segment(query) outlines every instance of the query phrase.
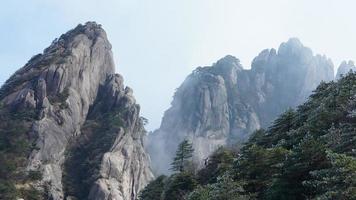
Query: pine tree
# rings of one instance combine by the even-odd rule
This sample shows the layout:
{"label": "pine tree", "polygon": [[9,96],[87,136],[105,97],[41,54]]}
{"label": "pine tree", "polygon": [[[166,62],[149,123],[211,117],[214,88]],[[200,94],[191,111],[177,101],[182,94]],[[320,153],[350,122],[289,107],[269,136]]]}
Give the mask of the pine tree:
{"label": "pine tree", "polygon": [[319,140],[308,134],[307,134],[300,143],[295,147],[290,155],[288,155],[286,160],[283,164],[282,170],[282,174],[278,175],[271,186],[267,191],[267,199],[287,199],[296,200],[308,198],[313,196],[315,192],[314,190],[310,190],[310,188],[305,186],[303,183],[308,181],[312,179],[310,172],[328,167],[329,163],[326,156],[326,148],[324,144]]}
{"label": "pine tree", "polygon": [[273,200],[277,199],[300,200],[308,199],[329,200],[333,199],[348,200],[356,200],[356,94],[356,73],[345,76],[339,82],[322,83],[310,97],[308,101],[295,110],[289,110],[283,114],[266,130],[257,130],[250,138],[243,148],[239,149],[238,154],[221,149],[214,153],[206,163],[205,167],[196,175],[188,170],[189,164],[193,150],[188,141],[183,141],[179,146],[176,157],[172,163],[172,169],[177,172],[167,179],[164,185],[163,196],[158,191],[158,196],[166,200],[179,200],[183,199],[196,200],[225,200],[256,199]]}
{"label": "pine tree", "polygon": [[228,174],[225,174],[219,177],[218,176],[216,183],[206,185],[197,187],[188,197],[189,200],[249,200],[253,198],[248,195],[246,195],[241,183],[239,182],[234,181]]}
{"label": "pine tree", "polygon": [[187,140],[185,139],[180,143],[176,152],[176,155],[172,163],[171,164],[171,170],[175,171],[176,172],[182,172],[186,171],[188,165],[193,155],[194,150],[191,143]]}
{"label": "pine tree", "polygon": [[201,184],[215,183],[220,175],[226,172],[226,171],[230,171],[233,167],[234,159],[235,154],[229,149],[225,147],[221,147],[215,151],[209,158],[205,163],[205,167],[198,172],[197,177],[199,181],[200,185]]}
{"label": "pine tree", "polygon": [[356,200],[356,160],[354,157],[343,154],[339,154],[328,151],[328,159],[331,163],[331,167],[329,168],[313,171],[311,173],[313,180],[305,182],[306,186],[310,187],[318,193],[313,199],[324,200],[341,199],[345,199]]}
{"label": "pine tree", "polygon": [[168,200],[186,200],[188,195],[196,188],[197,184],[194,174],[184,171],[183,172],[174,174],[170,177],[166,183],[164,192],[163,193],[163,198],[161,199]]}
{"label": "pine tree", "polygon": [[269,143],[269,147],[276,145],[284,147],[288,149],[292,148],[293,145],[288,143],[287,141],[290,141],[291,137],[290,132],[289,132],[293,127],[295,125],[295,121],[296,112],[292,109],[288,109],[288,110],[279,116],[273,123],[271,127],[267,130],[267,134],[265,139],[263,140],[267,140]]}
{"label": "pine tree", "polygon": [[333,124],[332,126],[328,131],[328,133],[324,136],[323,137],[326,141],[329,148],[333,150],[334,152],[339,153],[346,153],[347,155],[351,155],[355,156],[355,147],[354,145],[356,141],[356,124],[347,123],[343,123],[338,125],[336,128]]}
{"label": "pine tree", "polygon": [[265,192],[272,183],[273,177],[281,173],[282,169],[282,165],[285,161],[290,152],[282,147],[270,148],[264,148],[253,143],[250,147],[242,149],[241,156],[236,160],[234,168],[235,173],[235,179],[240,181],[244,179],[244,188],[247,193],[252,193],[257,195],[257,198],[262,198]]}
{"label": "pine tree", "polygon": [[164,188],[168,178],[166,176],[162,175],[155,179],[155,180],[150,182],[141,192],[139,196],[139,200],[161,200],[163,197]]}

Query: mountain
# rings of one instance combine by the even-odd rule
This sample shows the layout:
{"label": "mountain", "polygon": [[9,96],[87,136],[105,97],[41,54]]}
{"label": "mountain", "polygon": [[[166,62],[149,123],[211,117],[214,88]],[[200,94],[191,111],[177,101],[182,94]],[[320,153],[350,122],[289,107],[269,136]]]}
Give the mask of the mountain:
{"label": "mountain", "polygon": [[292,38],[287,42],[281,44],[278,50],[272,49],[263,50],[253,61],[250,69],[245,71],[237,58],[229,55],[221,59],[211,66],[205,67],[199,67],[190,74],[175,93],[170,107],[164,114],[160,128],[148,136],[148,150],[151,156],[153,169],[158,173],[168,173],[169,166],[178,144],[186,138],[192,141],[195,151],[195,160],[200,160],[199,164],[220,146],[244,142],[254,130],[265,127],[281,113],[290,107],[294,107],[305,101],[311,93],[321,81],[330,81],[334,79],[333,65],[330,59],[320,55],[315,55],[296,38]]}
{"label": "mountain", "polygon": [[341,77],[341,76],[345,75],[351,71],[352,72],[356,72],[356,67],[353,61],[347,61],[349,62],[343,61],[339,67],[337,71],[336,78],[336,79],[340,79]]}
{"label": "mountain", "polygon": [[119,74],[115,74],[115,68],[110,44],[104,30],[94,22],[89,22],[84,25],[79,25],[57,39],[41,54],[34,56],[30,61],[7,80],[0,90],[0,199],[49,199],[58,200],[65,199],[69,200],[78,199],[101,199],[132,200],[136,198],[138,193],[153,177],[149,167],[149,158],[145,152],[143,145],[143,137],[145,133],[142,119],[139,114],[140,108],[134,99],[132,89],[124,86],[123,79]]}
{"label": "mountain", "polygon": [[191,170],[179,171],[169,176],[160,176],[149,184],[143,191],[141,195],[141,200],[177,199],[200,200],[248,200],[252,199],[273,200],[300,200],[309,199],[313,200],[356,199],[356,160],[355,156],[356,132],[356,73],[349,73],[335,82],[321,83],[311,95],[306,102],[295,109],[289,109],[278,117],[268,128],[255,131],[241,149],[237,152],[229,148],[220,148],[212,154],[206,162],[203,168],[196,173]]}

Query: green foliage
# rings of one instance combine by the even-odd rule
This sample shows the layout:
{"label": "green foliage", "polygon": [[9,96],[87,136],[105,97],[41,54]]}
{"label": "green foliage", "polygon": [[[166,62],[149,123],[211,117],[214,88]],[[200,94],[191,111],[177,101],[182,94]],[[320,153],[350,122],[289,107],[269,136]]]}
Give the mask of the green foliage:
{"label": "green foliage", "polygon": [[0,199],[7,200],[15,200],[16,198],[16,191],[15,184],[10,180],[4,180],[0,179]]}
{"label": "green foliage", "polygon": [[21,86],[24,82],[32,80],[31,79],[27,77],[15,76],[15,74],[14,74],[1,86],[0,91],[0,100],[1,100],[7,96],[8,95],[9,95]]}
{"label": "green foliage", "polygon": [[144,126],[148,125],[149,123],[148,119],[144,117],[140,117],[141,120]]}
{"label": "green foliage", "polygon": [[19,189],[19,197],[20,195],[23,199],[28,200],[43,200],[43,195],[42,193],[32,186],[28,187],[30,188],[23,189],[25,188]]}
{"label": "green foliage", "polygon": [[155,180],[148,184],[141,192],[139,196],[139,200],[185,200],[191,191],[192,192],[196,187],[197,183],[196,179],[193,173],[187,172],[181,172],[172,175],[169,177],[164,176],[160,176]]}
{"label": "green foliage", "polygon": [[250,193],[258,193],[258,197],[264,196],[264,193],[272,183],[273,177],[280,173],[283,165],[283,163],[290,152],[283,147],[269,148],[265,148],[254,144],[242,149],[242,154],[236,162],[234,168],[236,179],[241,180],[245,180],[244,188]]}
{"label": "green foliage", "polygon": [[[307,199],[330,200],[356,200],[356,162],[355,158],[356,132],[356,73],[351,73],[336,82],[322,83],[310,97],[307,102],[300,106],[295,110],[290,109],[283,114],[266,130],[259,130],[254,132],[239,154],[235,154],[226,149],[220,149],[210,157],[205,167],[199,171],[195,177],[186,177],[179,179],[180,187],[171,187],[169,194],[179,194],[180,188],[185,181],[197,180],[198,184],[192,192],[184,191],[177,199],[204,200],[247,199],[282,200],[302,200]],[[168,178],[173,180],[179,173]]]}
{"label": "green foliage", "polygon": [[191,143],[187,140],[183,140],[179,145],[177,151],[176,150],[176,155],[172,163],[171,164],[172,168],[170,168],[174,171],[179,172],[184,172],[188,167],[190,161],[191,163],[191,159],[193,155],[194,150]]}
{"label": "green foliage", "polygon": [[166,181],[167,181],[167,177],[163,175],[161,176],[160,176],[153,181],[148,184],[141,192],[139,196],[139,199],[142,200],[159,200],[163,199],[163,195]]}
{"label": "green foliage", "polygon": [[42,173],[39,171],[29,171],[28,174],[28,179],[34,181],[43,179],[42,178]]}
{"label": "green foliage", "polygon": [[218,178],[216,183],[205,185],[207,186],[200,186],[190,194],[188,199],[191,200],[247,200],[252,198],[244,194],[245,193],[241,184],[235,181],[227,175],[224,175]]}
{"label": "green foliage", "polygon": [[210,188],[206,186],[203,186],[199,185],[193,192],[189,194],[188,199],[189,200],[208,200],[210,197]]}
{"label": "green foliage", "polygon": [[[333,183],[331,179],[318,181],[314,179],[320,178],[323,172],[333,170],[340,174],[341,166],[332,165],[332,160],[328,159],[326,151],[332,151],[349,155],[354,155],[353,148],[355,144],[355,116],[349,113],[355,109],[356,79],[356,74],[350,74],[338,82],[322,83],[306,103],[298,107],[297,111],[289,110],[280,116],[266,132],[260,130],[254,134],[243,149],[241,157],[237,161],[236,169],[237,179],[246,182],[245,188],[247,192],[256,192],[259,199],[310,199],[317,198],[326,199],[318,193],[324,183],[324,191],[334,192],[331,189],[334,184],[343,187],[347,187],[347,183]],[[274,155],[268,156],[269,152],[279,149],[286,153],[279,156]],[[346,197],[348,198],[341,198],[341,196],[333,196],[328,199],[352,199],[354,194]],[[272,157],[275,161],[269,162]]]}
{"label": "green foliage", "polygon": [[[333,124],[326,135],[322,137],[326,142],[329,148],[338,153],[345,153],[349,155],[355,156],[355,153],[353,149],[355,148],[356,140],[356,126],[349,123],[340,123],[337,128],[334,124]],[[328,139],[331,138],[333,139]]]}
{"label": "green foliage", "polygon": [[73,198],[82,199],[86,199],[90,191],[90,187],[99,177],[100,164],[104,153],[109,151],[112,146],[119,131],[124,125],[122,117],[126,111],[117,109],[103,115],[91,114],[82,128],[82,135],[78,140],[74,142],[72,146],[67,153],[67,159],[64,165],[63,183],[66,197],[70,196]]}
{"label": "green foliage", "polygon": [[198,178],[199,183],[204,185],[210,183],[215,183],[220,175],[225,173],[227,171],[231,171],[233,167],[234,160],[235,154],[232,150],[229,149],[224,147],[221,147],[211,155],[205,162],[205,167],[200,170],[197,175],[197,180]]}
{"label": "green foliage", "polygon": [[276,179],[274,179],[273,184],[269,187],[266,195],[268,199],[303,199],[314,195],[314,190],[311,190],[303,184],[306,180],[307,181],[311,179],[310,173],[312,170],[321,169],[329,166],[326,157],[326,149],[324,145],[319,141],[315,139],[308,135],[306,136],[299,145],[295,147],[291,154],[287,158],[283,164],[282,173],[276,175]]}
{"label": "green foliage", "polygon": [[[34,148],[34,145],[36,138],[28,136],[32,123],[36,118],[36,113],[34,109],[23,109],[11,110],[7,107],[1,104],[0,107],[0,199],[15,199],[18,197],[25,197],[21,194],[29,190],[21,190],[16,188],[16,185],[20,183],[34,181],[38,179],[41,175],[39,172],[34,176],[26,177],[24,172],[26,165],[26,161],[29,155]],[[32,188],[33,193],[38,191],[36,189]]]}
{"label": "green foliage", "polygon": [[[185,170],[185,171],[175,173],[169,177],[161,176],[149,184],[141,193],[140,200],[148,199],[167,200],[178,200],[182,199],[199,200],[212,200],[219,199],[224,200],[230,199],[235,200],[249,199],[243,190],[241,183],[233,180],[229,174],[233,168],[235,154],[232,150],[225,148],[219,148],[216,152],[209,157],[206,167],[199,171],[198,174],[194,174],[190,171]],[[180,146],[189,146],[185,144]]]}
{"label": "green foliage", "polygon": [[259,129],[255,131],[251,134],[251,135],[247,143],[245,143],[243,147],[246,149],[252,145],[257,145],[261,146],[266,147],[268,146],[269,142],[266,138],[267,138],[266,135],[267,134],[265,130],[263,129]]}
{"label": "green foliage", "polygon": [[184,172],[178,173],[173,175],[168,179],[166,188],[165,189],[163,195],[163,199],[166,200],[182,200],[186,199],[187,195],[194,190],[197,185],[197,182],[193,174],[186,172],[182,171]]}
{"label": "green foliage", "polygon": [[269,147],[278,146],[281,146],[288,149],[292,148],[293,144],[290,143],[292,134],[290,132],[295,124],[295,119],[296,113],[293,109],[289,109],[284,113],[279,116],[273,123],[272,126],[268,129],[267,134],[264,139],[268,143],[264,143]]}
{"label": "green foliage", "polygon": [[335,153],[328,152],[328,159],[331,163],[333,165],[329,168],[322,169],[311,172],[311,176],[315,179],[303,183],[307,186],[312,188],[317,193],[314,199],[327,200],[341,199],[345,199],[356,200],[356,159],[353,157]]}
{"label": "green foliage", "polygon": [[48,97],[49,100],[51,104],[55,105],[59,105],[59,108],[62,109],[67,109],[69,106],[67,102],[65,101],[68,99],[69,95],[69,90],[70,89],[66,88],[60,93],[57,93],[59,94],[53,96],[53,95]]}

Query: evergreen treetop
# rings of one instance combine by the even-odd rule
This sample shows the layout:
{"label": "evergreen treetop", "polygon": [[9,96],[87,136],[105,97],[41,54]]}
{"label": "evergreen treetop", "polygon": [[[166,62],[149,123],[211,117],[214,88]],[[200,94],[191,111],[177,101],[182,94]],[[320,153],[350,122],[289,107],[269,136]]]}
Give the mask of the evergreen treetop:
{"label": "evergreen treetop", "polygon": [[176,152],[176,155],[171,164],[171,170],[177,172],[183,172],[186,170],[189,163],[193,155],[194,150],[192,144],[186,139],[185,138],[178,146],[178,148]]}

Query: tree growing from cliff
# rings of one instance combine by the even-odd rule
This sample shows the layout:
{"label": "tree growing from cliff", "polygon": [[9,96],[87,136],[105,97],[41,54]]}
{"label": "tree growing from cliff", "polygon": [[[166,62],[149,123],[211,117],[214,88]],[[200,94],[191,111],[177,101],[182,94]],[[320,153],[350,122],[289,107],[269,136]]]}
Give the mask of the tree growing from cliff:
{"label": "tree growing from cliff", "polygon": [[171,164],[171,170],[175,171],[176,172],[182,172],[186,171],[193,155],[194,150],[192,144],[186,139],[185,138],[178,146],[178,148],[176,152],[176,155]]}

